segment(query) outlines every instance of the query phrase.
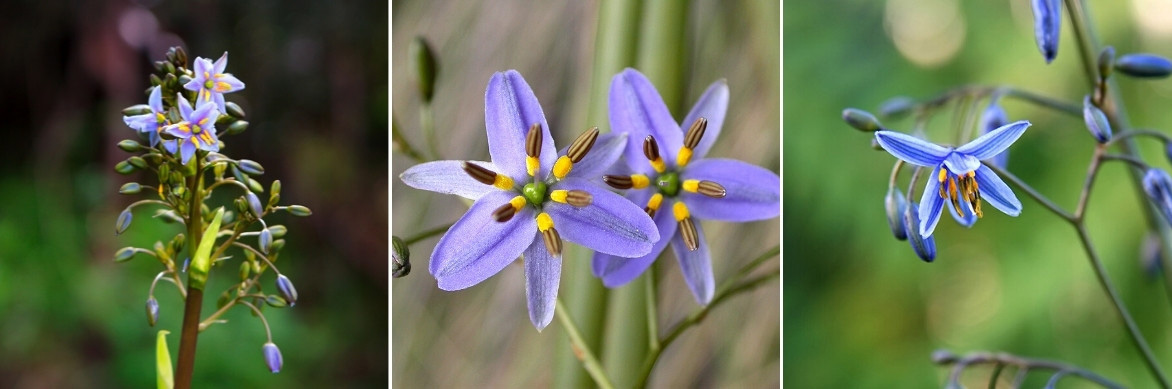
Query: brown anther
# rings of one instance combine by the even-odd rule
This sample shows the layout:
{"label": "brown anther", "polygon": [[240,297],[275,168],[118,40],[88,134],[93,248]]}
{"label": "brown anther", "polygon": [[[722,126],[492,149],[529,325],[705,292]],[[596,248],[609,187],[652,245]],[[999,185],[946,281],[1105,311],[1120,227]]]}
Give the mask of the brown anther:
{"label": "brown anther", "polygon": [[698,237],[698,233],[695,227],[694,223],[690,217],[679,220],[679,225],[682,237],[688,250],[695,251],[698,247],[699,238]]}
{"label": "brown anther", "polygon": [[603,175],[603,181],[611,187],[617,189],[623,190],[633,188],[633,183],[630,176],[624,175]]}
{"label": "brown anther", "polygon": [[494,220],[501,223],[509,221],[515,214],[517,210],[511,203],[506,203],[500,207],[495,210],[492,214]]}
{"label": "brown anther", "polygon": [[525,150],[528,157],[539,157],[542,146],[542,136],[541,125],[538,123],[534,123],[529,129],[526,136],[526,143]]}
{"label": "brown anther", "polygon": [[702,138],[706,130],[707,124],[706,118],[700,117],[693,123],[685,135],[684,146],[689,149],[695,149]]}
{"label": "brown anther", "polygon": [[497,175],[497,173],[478,165],[465,161],[463,164],[463,168],[466,173],[477,181],[487,185],[494,185]]}
{"label": "brown anther", "polygon": [[658,146],[653,136],[649,135],[645,139],[643,145],[643,151],[645,155],[649,161],[654,161],[660,158]]}
{"label": "brown anther", "polygon": [[542,232],[543,239],[548,252],[555,257],[560,255],[562,251],[562,242],[559,234],[556,229],[551,227]]}
{"label": "brown anther", "polygon": [[722,198],[726,196],[727,192],[725,188],[718,183],[711,181],[703,180],[698,183],[697,192],[706,196],[716,198]]}
{"label": "brown anther", "polygon": [[644,210],[648,215],[650,217],[654,218],[655,214],[656,214],[657,210],[650,207],[645,207]]}
{"label": "brown anther", "polygon": [[584,207],[592,204],[592,194],[586,191],[582,190],[568,190],[566,198],[566,203],[576,207]]}
{"label": "brown anther", "polygon": [[578,163],[592,148],[599,134],[597,127],[593,127],[582,134],[573,142],[567,151],[567,157],[569,157],[571,162]]}

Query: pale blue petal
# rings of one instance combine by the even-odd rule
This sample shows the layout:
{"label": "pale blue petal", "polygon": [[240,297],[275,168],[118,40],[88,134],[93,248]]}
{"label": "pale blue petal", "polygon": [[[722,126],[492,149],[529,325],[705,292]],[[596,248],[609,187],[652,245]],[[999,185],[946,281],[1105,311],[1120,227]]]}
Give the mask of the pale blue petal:
{"label": "pale blue petal", "polygon": [[874,134],[879,145],[894,156],[911,164],[926,167],[937,167],[951,151],[947,148],[925,141],[910,135],[891,131],[878,131]]}
{"label": "pale blue petal", "polygon": [[917,211],[920,224],[919,229],[921,236],[926,238],[932,234],[939,220],[945,200],[939,195],[939,191],[941,183],[938,178],[940,167],[937,167],[927,179],[927,184],[922,194],[919,207]]}
{"label": "pale blue petal", "polygon": [[700,223],[694,223],[698,235],[699,247],[695,250],[689,250],[679,234],[671,239],[671,246],[681,267],[681,271],[688,286],[698,303],[705,306],[711,301],[714,294],[715,285],[709,249]]}
{"label": "pale blue petal", "polygon": [[609,119],[613,132],[629,133],[628,140],[624,155],[629,166],[633,171],[646,174],[654,171],[642,150],[645,138],[649,135],[653,136],[658,145],[660,156],[670,168],[675,166],[675,155],[683,143],[683,133],[655,88],[647,78],[634,69],[627,68],[613,78],[608,96]]}
{"label": "pale blue petal", "polygon": [[[424,163],[413,166],[402,173],[399,178],[407,185],[417,189],[456,195],[473,200],[478,199],[487,194],[501,189],[491,185],[486,185],[474,179],[465,172],[463,168],[464,161],[443,160]],[[474,161],[467,161],[493,171],[497,170],[495,166],[488,162]]]}
{"label": "pale blue petal", "polygon": [[556,302],[560,280],[562,261],[560,257],[551,256],[544,244],[543,239],[540,235],[535,235],[535,239],[524,252],[524,263],[526,279],[526,286],[525,290],[530,320],[539,332],[551,322],[555,312]]}
{"label": "pale blue petal", "polygon": [[[640,276],[657,258],[676,234],[678,224],[670,210],[672,200],[665,198],[661,206],[661,211],[656,213],[654,220],[661,238],[655,243],[649,253],[637,258],[624,258],[596,252],[592,261],[594,275],[602,279],[604,286],[612,288],[624,285]],[[648,195],[635,204],[645,204]]]}
{"label": "pale blue petal", "polygon": [[220,58],[215,61],[212,67],[211,72],[213,75],[223,73],[226,68],[228,61],[228,53],[229,52],[225,51]]}
{"label": "pale blue petal", "polygon": [[154,113],[163,113],[164,109],[163,108],[161,93],[161,86],[157,86],[153,88],[151,93],[148,98],[148,104]]}
{"label": "pale blue petal", "polygon": [[975,176],[982,199],[987,201],[997,209],[1010,216],[1018,216],[1021,211],[1022,204],[1012,191],[996,173],[982,164],[976,171]]}
{"label": "pale blue petal", "polygon": [[[626,133],[608,133],[599,135],[590,151],[578,162],[574,164],[572,169],[566,177],[578,177],[588,179],[598,179],[622,156],[628,138]],[[568,146],[558,152],[559,156],[567,154]]]}
{"label": "pale blue petal", "polygon": [[543,207],[550,216],[562,238],[600,252],[625,257],[636,257],[644,255],[651,251],[653,243],[660,239],[660,235],[653,221],[640,207],[624,198],[605,189],[590,184],[583,179],[568,178],[550,187],[551,190],[582,190],[590,193],[594,199],[590,205],[583,207],[549,201]]}
{"label": "pale blue petal", "polygon": [[950,174],[958,175],[962,175],[975,170],[981,165],[979,159],[969,155],[958,152],[953,152],[946,157],[943,163],[948,169]]}
{"label": "pale blue petal", "polygon": [[698,219],[740,222],[776,218],[780,211],[780,179],[778,175],[767,169],[744,162],[730,159],[702,159],[688,165],[680,175],[681,180],[693,179],[714,181],[726,189],[726,196],[722,198],[714,198],[681,190],[679,198],[687,205],[692,215]]}
{"label": "pale blue petal", "polygon": [[451,291],[463,289],[473,286],[496,274],[519,257],[525,249],[532,244],[537,233],[534,211],[531,207],[525,206],[510,220],[502,223],[495,221],[491,213],[514,197],[514,193],[499,191],[487,194],[475,202],[470,208],[442,237],[432,253],[429,270],[436,278],[440,289]]}
{"label": "pale blue petal", "polygon": [[712,84],[699,99],[680,125],[681,130],[687,131],[698,118],[703,117],[707,120],[707,127],[703,137],[693,152],[692,160],[696,160],[704,157],[713,145],[721,131],[727,109],[729,98],[729,89],[725,80],[720,80]]}
{"label": "pale blue petal", "polygon": [[180,114],[183,120],[189,120],[193,112],[193,108],[186,98],[179,94],[178,97],[178,102]]}
{"label": "pale blue petal", "polygon": [[974,157],[978,160],[985,160],[993,157],[1005,150],[1019,138],[1032,123],[1023,120],[1008,124],[991,131],[956,149],[956,153],[962,153]]}
{"label": "pale blue petal", "polygon": [[530,87],[518,72],[510,70],[506,72],[493,74],[485,93],[485,116],[487,135],[492,162],[508,175],[516,180],[528,177],[526,166],[526,134],[533,123],[540,123],[542,134],[542,146],[539,158],[540,166],[536,176],[544,179],[556,160],[557,155],[548,125],[539,102]]}

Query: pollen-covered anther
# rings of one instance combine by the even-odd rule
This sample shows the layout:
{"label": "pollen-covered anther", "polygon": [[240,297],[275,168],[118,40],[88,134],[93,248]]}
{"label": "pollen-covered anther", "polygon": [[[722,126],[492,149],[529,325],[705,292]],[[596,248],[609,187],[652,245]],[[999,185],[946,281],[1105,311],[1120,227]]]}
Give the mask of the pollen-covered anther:
{"label": "pollen-covered anther", "polygon": [[660,208],[662,201],[663,197],[661,193],[656,193],[649,199],[647,205],[644,210],[650,217],[654,217],[656,212]]}
{"label": "pollen-covered anther", "polygon": [[666,165],[660,155],[658,145],[653,136],[648,135],[644,140],[643,149],[645,156],[650,162],[655,171],[662,174],[666,169]]}
{"label": "pollen-covered anther", "polygon": [[684,181],[682,184],[682,188],[686,191],[694,193],[698,193],[709,197],[718,198],[722,198],[726,196],[727,192],[723,186],[713,181],[689,179]]}
{"label": "pollen-covered anther", "polygon": [[492,214],[494,219],[498,222],[506,222],[512,219],[512,217],[526,204],[526,199],[522,196],[516,196],[507,203],[496,209]]}
{"label": "pollen-covered anther", "polygon": [[554,256],[560,256],[562,249],[562,242],[559,234],[552,224],[554,224],[551,217],[547,213],[543,212],[537,216],[536,220],[539,230],[543,237],[544,243],[549,253]]}
{"label": "pollen-covered anther", "polygon": [[535,176],[540,165],[538,157],[542,147],[542,136],[541,125],[535,122],[529,129],[526,136],[525,150],[527,155],[526,160],[526,167],[528,175]]}
{"label": "pollen-covered anther", "polygon": [[512,189],[514,185],[513,180],[505,174],[499,174],[481,166],[465,161],[463,164],[463,168],[466,173],[477,181],[487,185],[491,185],[504,190]]}
{"label": "pollen-covered anther", "polygon": [[698,145],[706,130],[707,124],[707,120],[702,117],[696,120],[691,126],[685,136],[684,143],[677,156],[677,165],[681,167],[686,166],[690,160],[694,150]]}
{"label": "pollen-covered anther", "polygon": [[568,149],[566,155],[572,163],[578,163],[592,148],[599,134],[597,127],[592,127],[577,138]]}
{"label": "pollen-covered anther", "polygon": [[980,193],[975,176],[975,172],[969,172],[962,175],[950,176],[946,171],[942,169],[939,175],[940,186],[939,193],[941,198],[948,199],[959,215],[965,215],[964,208],[961,204],[962,200],[970,205],[975,215],[979,218],[984,217],[981,208]]}
{"label": "pollen-covered anther", "polygon": [[573,162],[571,160],[568,156],[562,156],[557,159],[554,165],[552,172],[555,178],[559,180],[564,178],[571,170],[573,166]]}
{"label": "pollen-covered anther", "polygon": [[555,190],[550,193],[550,200],[560,203],[566,203],[576,207],[584,207],[590,205],[592,202],[592,196],[589,192],[582,190]]}
{"label": "pollen-covered anther", "polygon": [[681,236],[687,248],[691,251],[698,249],[699,241],[698,233],[693,220],[690,216],[690,213],[686,206],[683,202],[676,202],[673,206],[673,214],[679,225]]}
{"label": "pollen-covered anther", "polygon": [[650,183],[650,179],[646,176],[641,174],[629,175],[631,176],[621,175],[603,175],[603,181],[611,187],[617,189],[623,190],[628,189],[641,189],[647,187]]}

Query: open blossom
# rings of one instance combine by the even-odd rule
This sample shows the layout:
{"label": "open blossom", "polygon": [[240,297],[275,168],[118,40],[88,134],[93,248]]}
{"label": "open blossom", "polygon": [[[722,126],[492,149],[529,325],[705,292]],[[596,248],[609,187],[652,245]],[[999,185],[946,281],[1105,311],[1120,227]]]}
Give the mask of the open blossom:
{"label": "open blossom", "polygon": [[158,131],[167,124],[166,111],[163,106],[161,92],[161,86],[155,86],[152,90],[148,98],[148,102],[151,112],[138,115],[128,116],[124,116],[124,121],[126,125],[142,134],[147,135],[151,147],[156,147],[160,140]]}
{"label": "open blossom", "polygon": [[194,60],[193,79],[185,84],[183,88],[197,92],[197,106],[213,101],[221,113],[226,111],[225,99],[223,94],[238,91],[245,88],[245,84],[230,73],[224,73],[228,59],[228,53],[224,52],[222,56],[213,63],[210,59],[198,57]]}
{"label": "open blossom", "polygon": [[1021,202],[995,172],[980,162],[994,157],[1004,151],[1018,139],[1031,124],[1027,121],[1018,121],[993,130],[964,145],[956,148],[940,146],[906,134],[890,131],[879,131],[874,134],[878,144],[891,154],[908,163],[919,166],[933,168],[923,192],[918,211],[919,233],[924,238],[929,237],[937,224],[946,199],[951,203],[950,209],[961,224],[968,226],[983,215],[981,209],[982,199],[987,200],[995,208],[1011,216],[1017,216],[1021,210]]}
{"label": "open blossom", "polygon": [[165,127],[163,131],[177,138],[179,152],[181,156],[181,163],[186,164],[194,154],[197,149],[208,151],[219,151],[219,142],[214,125],[220,113],[215,104],[203,104],[193,110],[191,104],[180,94],[178,98],[179,111],[183,121]]}
{"label": "open blossom", "polygon": [[511,70],[493,75],[485,93],[485,118],[491,162],[459,161],[435,161],[414,166],[400,175],[404,183],[415,188],[458,195],[475,200],[471,207],[441,238],[431,256],[429,270],[436,278],[440,289],[452,291],[471,287],[498,273],[523,254],[526,279],[526,293],[531,322],[539,331],[547,326],[553,318],[561,270],[562,239],[583,245],[593,250],[623,257],[632,257],[647,254],[660,236],[651,219],[636,206],[625,199],[587,181],[588,177],[598,176],[618,158],[626,138],[620,135],[600,135],[592,128],[561,153],[555,148],[541,107],[531,89],[518,72]]}
{"label": "open blossom", "polygon": [[699,220],[704,219],[742,222],[776,217],[780,210],[780,180],[777,174],[763,168],[732,159],[703,159],[720,133],[728,105],[729,91],[725,82],[719,81],[711,85],[681,123],[675,122],[657,91],[647,78],[634,69],[627,69],[614,77],[609,94],[609,115],[613,131],[628,135],[630,140],[625,150],[625,170],[631,174],[608,175],[603,178],[611,187],[628,190],[625,197],[651,214],[662,238],[648,254],[633,259],[619,258],[605,252],[595,252],[592,271],[609,287],[619,286],[636,278],[646,270],[670,242],[682,270],[685,280],[697,301],[704,305],[712,301],[715,285],[710,255]]}

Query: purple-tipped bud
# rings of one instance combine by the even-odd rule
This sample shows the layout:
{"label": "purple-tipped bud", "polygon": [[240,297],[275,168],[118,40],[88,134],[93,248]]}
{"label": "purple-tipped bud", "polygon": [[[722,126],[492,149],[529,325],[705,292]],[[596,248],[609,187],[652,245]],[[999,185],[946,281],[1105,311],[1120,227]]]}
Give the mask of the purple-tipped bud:
{"label": "purple-tipped bud", "polygon": [[1172,74],[1172,62],[1163,57],[1152,54],[1127,54],[1119,58],[1115,63],[1115,69],[1126,75],[1138,78],[1164,78]]}
{"label": "purple-tipped bud", "polygon": [[1084,97],[1084,107],[1083,114],[1086,125],[1089,130],[1099,143],[1106,143],[1111,139],[1112,131],[1109,123],[1104,113],[1096,106],[1092,103],[1090,94]]}
{"label": "purple-tipped bud", "polygon": [[278,347],[273,342],[266,342],[263,347],[263,352],[266,364],[272,373],[278,373],[281,369],[283,365],[283,358]]}
{"label": "purple-tipped bud", "polygon": [[273,238],[272,233],[266,228],[260,232],[258,240],[258,246],[260,246],[260,250],[265,254],[269,254],[271,248],[273,243]]}
{"label": "purple-tipped bud", "polygon": [[146,302],[146,309],[148,324],[153,327],[157,323],[159,311],[159,305],[156,299],[151,295]]}
{"label": "purple-tipped bud", "polygon": [[238,161],[237,162],[238,168],[243,172],[247,174],[254,175],[263,175],[264,171],[263,166],[256,162],[251,160],[243,159]]}
{"label": "purple-tipped bud", "polygon": [[903,192],[897,188],[891,187],[887,193],[885,200],[885,208],[888,223],[893,234],[897,240],[906,240],[908,235],[903,220],[903,216],[906,210],[906,201]]}
{"label": "purple-tipped bud", "polygon": [[1156,168],[1151,168],[1147,170],[1143,179],[1143,186],[1148,197],[1169,223],[1172,223],[1172,178],[1163,170]]}
{"label": "purple-tipped bud", "polygon": [[879,111],[879,115],[888,118],[895,118],[903,115],[911,111],[915,107],[916,101],[910,97],[902,96],[898,96],[892,98],[881,104]]}
{"label": "purple-tipped bud", "polygon": [[248,192],[245,196],[250,208],[252,212],[258,219],[262,217],[263,213],[263,207],[258,197],[253,192]]}
{"label": "purple-tipped bud", "polygon": [[915,202],[911,202],[908,206],[904,214],[905,229],[909,232],[907,235],[909,243],[917,255],[925,262],[931,262],[935,259],[936,253],[936,248],[933,236],[923,237],[919,232],[919,221],[918,214],[919,204]]}
{"label": "purple-tipped bud", "polygon": [[1051,63],[1057,54],[1060,31],[1061,10],[1059,0],[1031,0],[1034,17],[1036,42],[1040,51],[1043,55],[1047,64]]}
{"label": "purple-tipped bud", "polygon": [[287,277],[280,273],[277,278],[277,286],[278,290],[290,307],[294,306],[297,299],[297,292],[292,282]]}
{"label": "purple-tipped bud", "polygon": [[116,222],[116,235],[119,235],[128,229],[132,221],[132,214],[129,207],[120,214]]}
{"label": "purple-tipped bud", "polygon": [[[982,135],[988,133],[1009,123],[1007,118],[1007,114],[1001,106],[993,101],[985,110],[980,117],[979,126]],[[1004,169],[1007,165],[1008,157],[1008,149],[991,158],[989,162],[996,166]]]}

